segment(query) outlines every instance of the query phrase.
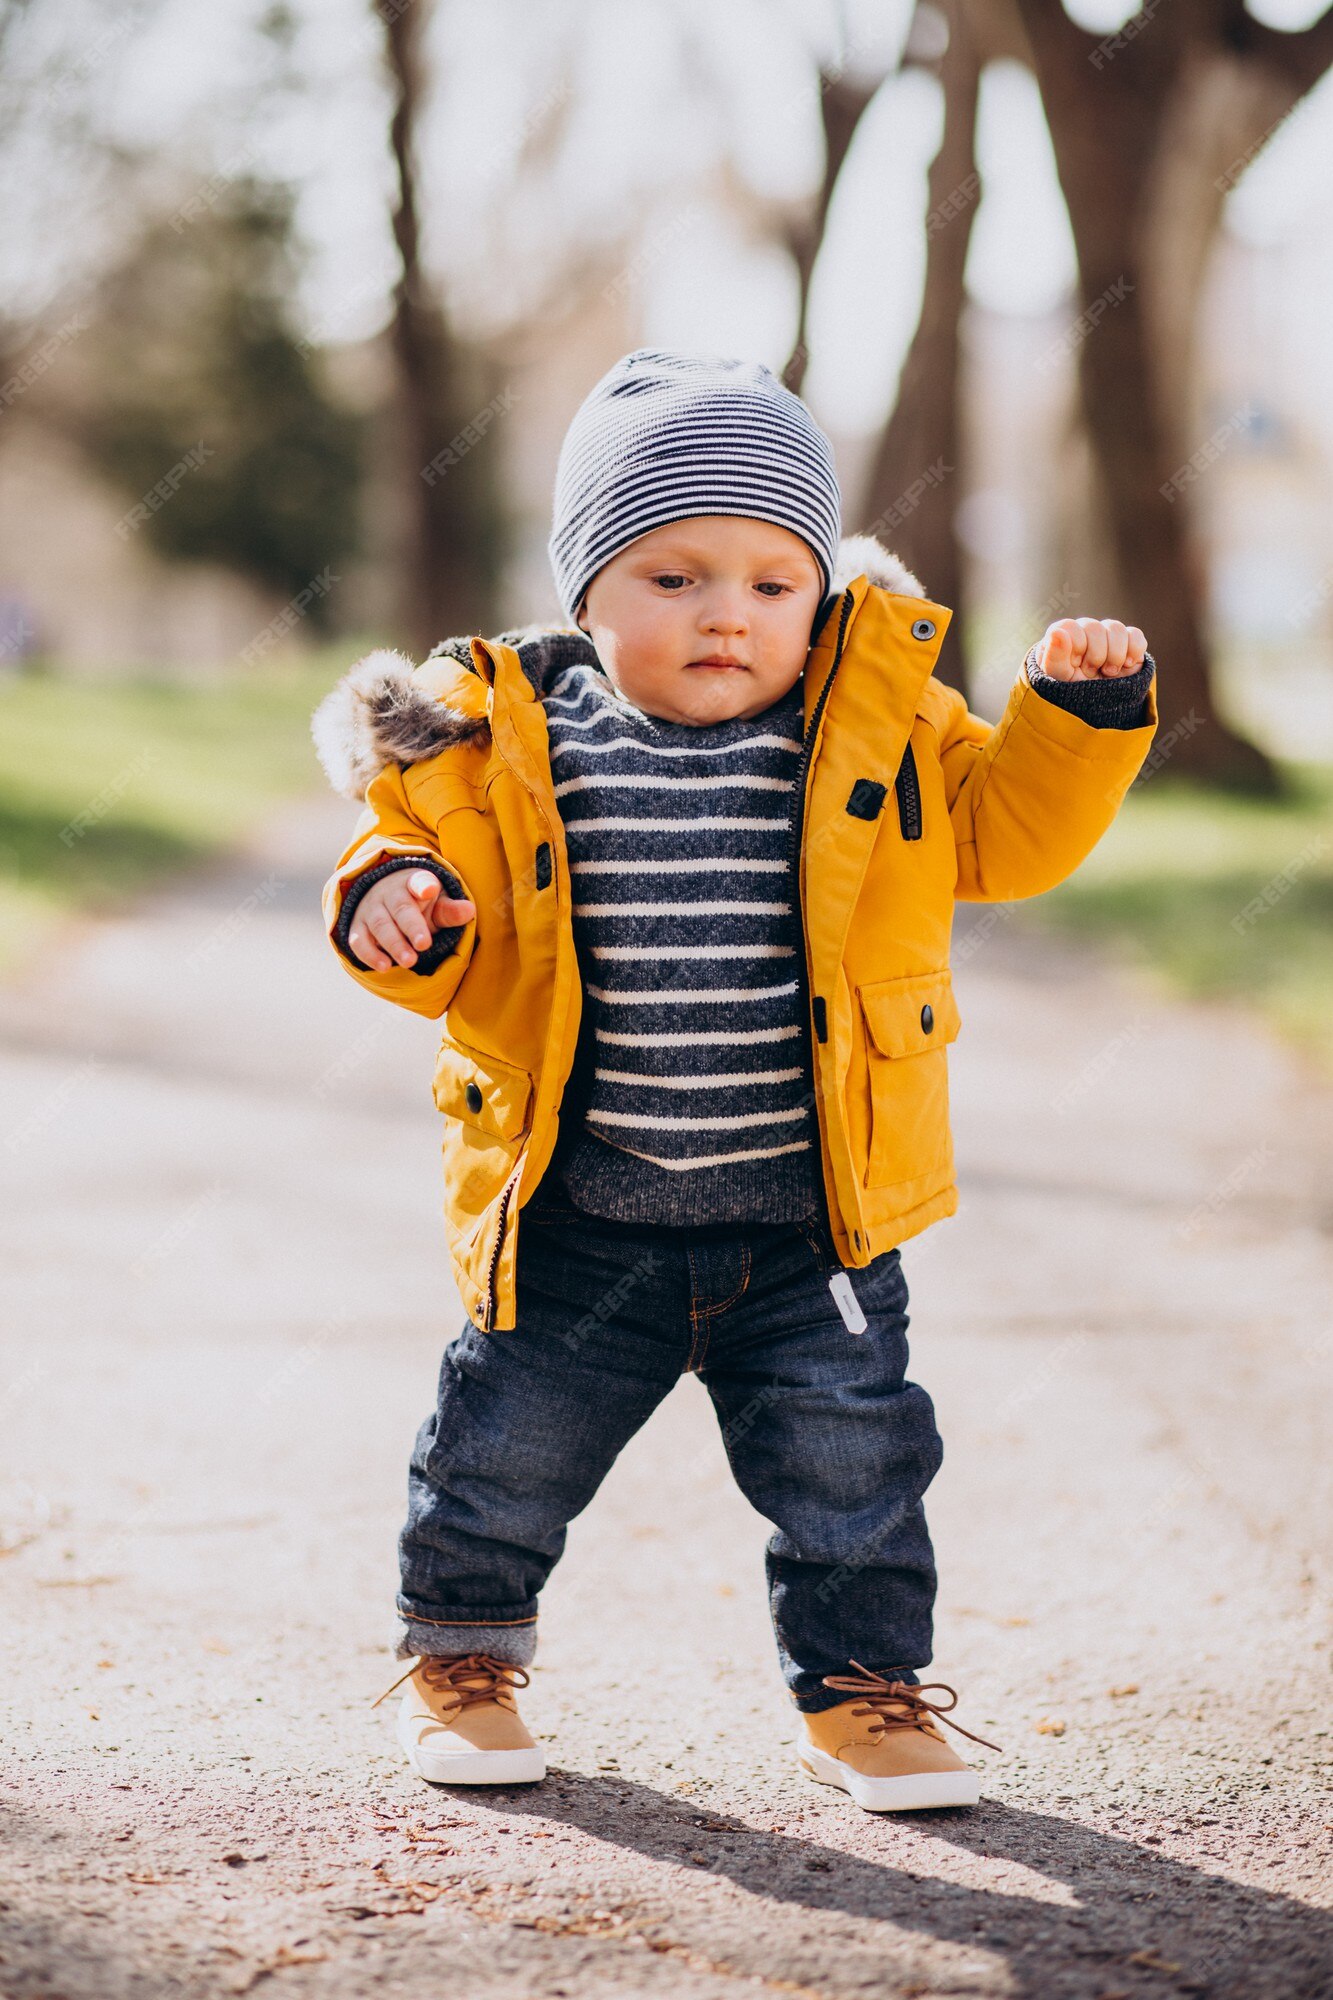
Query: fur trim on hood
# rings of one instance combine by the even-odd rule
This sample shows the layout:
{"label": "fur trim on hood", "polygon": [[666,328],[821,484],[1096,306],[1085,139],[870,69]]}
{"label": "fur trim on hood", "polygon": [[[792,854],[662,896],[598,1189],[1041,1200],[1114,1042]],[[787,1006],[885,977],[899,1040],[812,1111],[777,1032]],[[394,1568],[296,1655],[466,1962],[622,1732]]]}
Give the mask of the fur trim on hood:
{"label": "fur trim on hood", "polygon": [[[388,762],[404,765],[425,761],[458,742],[487,740],[490,725],[485,715],[465,713],[432,692],[410,659],[393,649],[379,649],[364,657],[345,673],[313,713],[311,731],[319,760],[335,792],[360,803],[372,779]],[[512,646],[539,696],[553,674],[575,661],[598,665],[590,640],[578,629],[537,624],[497,635],[495,643]],[[925,590],[900,559],[869,533],[841,539],[830,595],[838,594],[863,573],[873,585],[896,595],[926,598]],[[446,639],[427,656],[430,661],[452,660],[474,672],[468,637]]]}

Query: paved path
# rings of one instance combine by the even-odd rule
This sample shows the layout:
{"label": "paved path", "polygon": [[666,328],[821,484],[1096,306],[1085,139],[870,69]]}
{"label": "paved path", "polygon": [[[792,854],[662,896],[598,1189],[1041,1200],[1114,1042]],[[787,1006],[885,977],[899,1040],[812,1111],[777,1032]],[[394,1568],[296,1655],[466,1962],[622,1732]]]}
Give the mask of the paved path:
{"label": "paved path", "polygon": [[1005,1746],[983,1758],[990,1800],[974,1812],[876,1819],[797,1777],[761,1588],[762,1524],[732,1487],[703,1390],[687,1379],[626,1453],[583,1520],[549,1591],[529,1714],[552,1748],[547,1785],[486,1796],[426,1789],[400,1766],[391,1738],[392,1592],[407,1451],[460,1313],[443,1250],[429,1024],[379,1006],[336,973],[318,927],[318,888],[353,816],[329,799],[275,817],[251,851],[119,921],[74,930],[65,956],[0,997],[2,1434],[0,1473],[0,1993],[7,2000],[155,2000],[164,1995],[675,1996],[1220,1996],[1284,2000],[1333,1992],[1328,1409],[1333,1366],[1333,1098],[1239,1013],[1175,1003],[1148,981],[1036,937],[1028,910],[960,911],[955,976],[966,1026],[952,1063],[963,1207],[906,1249],[915,1374],[936,1396],[947,1452],[929,1501],[943,1576],[935,1670],[962,1690],[962,1718]]}

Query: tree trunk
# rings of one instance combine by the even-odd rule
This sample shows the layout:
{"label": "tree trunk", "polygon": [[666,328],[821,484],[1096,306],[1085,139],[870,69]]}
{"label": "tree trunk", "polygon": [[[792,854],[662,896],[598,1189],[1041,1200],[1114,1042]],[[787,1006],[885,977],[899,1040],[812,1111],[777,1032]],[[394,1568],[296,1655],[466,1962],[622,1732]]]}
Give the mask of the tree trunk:
{"label": "tree trunk", "polygon": [[801,394],[808,365],[808,308],[813,273],[823,243],[833,192],[861,118],[879,89],[881,79],[868,83],[851,82],[837,70],[821,70],[819,77],[821,115],[825,144],[825,164],[820,188],[810,212],[788,226],[785,239],[798,271],[798,321],[794,345],[782,372],[782,382],[794,393]]}
{"label": "tree trunk", "polygon": [[960,322],[965,300],[963,274],[980,191],[975,154],[975,131],[980,75],[979,51],[958,0],[944,0],[949,44],[934,68],[943,89],[944,113],[941,144],[929,168],[925,283],[918,323],[901,372],[895,406],[877,445],[860,511],[867,532],[886,537],[936,601],[949,604],[955,613],[939,654],[938,678],[965,689],[963,638],[967,605],[964,568],[954,527],[954,515],[961,492],[959,396]]}
{"label": "tree trunk", "polygon": [[383,28],[385,55],[394,94],[390,138],[397,179],[393,226],[401,273],[394,289],[391,343],[396,366],[404,485],[410,497],[402,621],[414,652],[422,656],[441,638],[462,631],[483,633],[493,628],[501,525],[499,501],[498,436],[514,395],[484,355],[456,340],[422,270],[415,137],[425,85],[422,45],[429,12],[423,4],[403,6],[402,0],[373,0]]}
{"label": "tree trunk", "polygon": [[1213,708],[1206,626],[1206,565],[1191,508],[1192,487],[1205,473],[1190,460],[1214,441],[1194,435],[1201,422],[1194,395],[1198,300],[1228,186],[1278,122],[1333,61],[1333,9],[1298,35],[1263,28],[1231,0],[1135,16],[1118,35],[1099,38],[1071,22],[1059,0],[1016,0],[1028,33],[1077,250],[1081,313],[1070,334],[1078,338],[1080,395],[1102,485],[1123,592],[1121,616],[1143,628],[1161,670],[1159,695],[1165,732],[1180,725],[1172,744],[1172,766],[1224,784],[1272,792],[1280,781],[1271,759],[1225,724]]}

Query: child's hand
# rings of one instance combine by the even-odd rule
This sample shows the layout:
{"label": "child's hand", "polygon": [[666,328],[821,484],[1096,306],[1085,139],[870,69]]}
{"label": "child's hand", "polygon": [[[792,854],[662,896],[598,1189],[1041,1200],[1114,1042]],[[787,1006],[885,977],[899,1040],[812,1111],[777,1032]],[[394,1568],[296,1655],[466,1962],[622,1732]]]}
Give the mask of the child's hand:
{"label": "child's hand", "polygon": [[443,890],[438,877],[427,869],[401,869],[373,884],[358,903],[348,937],[350,948],[363,965],[372,970],[391,969],[395,963],[408,968],[415,963],[419,952],[429,946],[434,930],[466,924],[476,913],[471,900],[450,898]]}
{"label": "child's hand", "polygon": [[1119,621],[1083,617],[1061,619],[1049,625],[1036,650],[1036,665],[1050,677],[1063,681],[1119,677],[1141,669],[1147,651],[1144,633],[1137,627],[1127,627]]}

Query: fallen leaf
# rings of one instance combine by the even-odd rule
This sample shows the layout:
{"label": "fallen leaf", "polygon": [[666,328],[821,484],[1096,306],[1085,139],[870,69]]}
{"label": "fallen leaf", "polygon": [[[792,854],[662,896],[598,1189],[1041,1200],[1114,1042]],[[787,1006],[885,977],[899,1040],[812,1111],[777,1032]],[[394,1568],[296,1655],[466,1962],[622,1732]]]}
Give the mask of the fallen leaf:
{"label": "fallen leaf", "polygon": [[1141,1690],[1138,1683],[1129,1683],[1112,1687],[1108,1689],[1109,1696],[1114,1699],[1125,1698],[1136,1694]]}
{"label": "fallen leaf", "polygon": [[100,1575],[40,1578],[33,1579],[39,1587],[64,1588],[75,1588],[117,1583],[122,1580],[122,1575]]}
{"label": "fallen leaf", "polygon": [[1179,1964],[1165,1959],[1153,1947],[1137,1951],[1128,1955],[1126,1962],[1148,1969],[1169,1974],[1178,1974],[1182,1969]]}
{"label": "fallen leaf", "polygon": [[1037,1733],[1058,1737],[1064,1734],[1066,1726],[1063,1720],[1048,1718],[1042,1718],[1034,1726]]}
{"label": "fallen leaf", "polygon": [[235,1994],[245,1994],[276,1970],[287,1966],[316,1962],[325,1962],[330,1955],[322,1952],[300,1950],[282,1946],[274,1956],[255,1969],[247,1980],[228,1989]]}

